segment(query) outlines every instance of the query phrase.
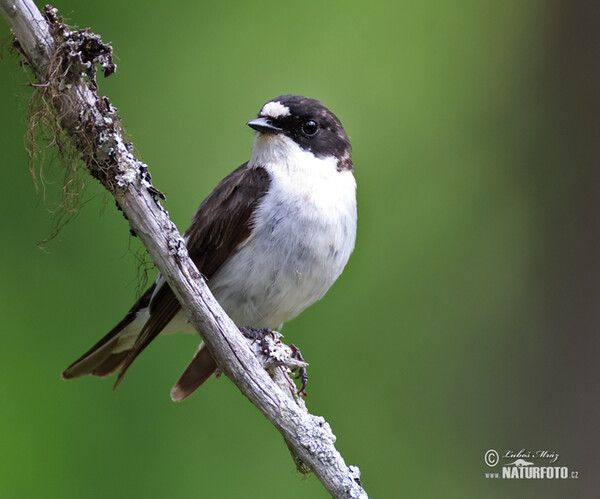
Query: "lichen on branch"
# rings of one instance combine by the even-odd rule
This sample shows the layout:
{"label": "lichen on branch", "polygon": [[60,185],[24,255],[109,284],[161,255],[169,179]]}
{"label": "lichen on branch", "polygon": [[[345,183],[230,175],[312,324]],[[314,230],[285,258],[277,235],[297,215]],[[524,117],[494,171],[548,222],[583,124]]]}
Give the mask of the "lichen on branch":
{"label": "lichen on branch", "polygon": [[[46,6],[43,12],[55,41],[55,49],[40,79],[44,83],[31,85],[35,88],[27,112],[28,124],[26,136],[26,145],[30,158],[29,167],[37,189],[40,185],[44,188],[44,168],[45,150],[56,147],[63,173],[61,201],[54,211],[53,231],[48,239],[55,237],[63,226],[76,215],[83,204],[83,190],[86,176],[88,172],[111,192],[132,183],[139,176],[147,185],[148,191],[164,199],[162,194],[152,186],[147,166],[132,155],[133,146],[125,139],[126,135],[116,108],[111,104],[108,98],[97,95],[97,67],[107,77],[114,73],[117,67],[112,58],[112,47],[102,41],[101,36],[86,29],[75,29],[65,24],[56,14],[56,9]],[[112,174],[108,173],[113,167],[118,170]]]}

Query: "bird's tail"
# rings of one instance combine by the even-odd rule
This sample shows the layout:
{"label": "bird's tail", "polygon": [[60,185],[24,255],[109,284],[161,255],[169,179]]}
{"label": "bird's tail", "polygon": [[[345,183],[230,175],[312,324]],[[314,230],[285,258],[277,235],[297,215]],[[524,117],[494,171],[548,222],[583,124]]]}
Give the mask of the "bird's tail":
{"label": "bird's tail", "polygon": [[[70,379],[89,374],[105,377],[122,367],[139,353],[139,337],[141,332],[145,328],[150,315],[149,304],[155,288],[153,284],[136,303],[127,314],[110,332],[67,368],[62,374],[63,379]],[[174,401],[180,401],[186,398],[205,382],[215,371],[217,366],[208,349],[202,343],[192,360],[171,390],[171,396]]]}
{"label": "bird's tail", "polygon": [[181,401],[189,396],[207,380],[216,370],[217,366],[206,345],[202,342],[199,348],[192,360],[175,384],[171,391],[171,397],[173,401]]}
{"label": "bird's tail", "polygon": [[133,348],[140,331],[148,318],[148,305],[155,287],[153,284],[140,298],[126,315],[111,331],[68,367],[62,374],[63,379],[70,379],[89,374],[101,377],[106,377],[122,366],[129,353]]}

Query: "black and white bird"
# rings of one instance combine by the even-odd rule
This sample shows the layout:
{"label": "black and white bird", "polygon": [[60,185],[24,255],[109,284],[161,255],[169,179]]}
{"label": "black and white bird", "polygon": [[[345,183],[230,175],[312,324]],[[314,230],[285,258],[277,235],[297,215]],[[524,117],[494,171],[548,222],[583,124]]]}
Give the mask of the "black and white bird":
{"label": "black and white bird", "polygon": [[[255,119],[246,123],[256,132],[250,160],[223,179],[199,207],[185,236],[190,256],[206,279],[211,291],[229,316],[240,327],[276,329],[325,295],[342,272],[354,248],[357,222],[356,189],[348,137],[336,116],[317,100],[295,95],[283,95],[268,101]],[[104,377],[121,368],[117,384],[134,360],[158,334],[170,334],[179,331],[194,332],[171,289],[160,274],[158,278],[111,331],[63,372],[63,378],[69,379],[88,374]],[[172,400],[182,400],[208,379],[217,367],[207,348],[202,343],[194,357],[171,391]]]}

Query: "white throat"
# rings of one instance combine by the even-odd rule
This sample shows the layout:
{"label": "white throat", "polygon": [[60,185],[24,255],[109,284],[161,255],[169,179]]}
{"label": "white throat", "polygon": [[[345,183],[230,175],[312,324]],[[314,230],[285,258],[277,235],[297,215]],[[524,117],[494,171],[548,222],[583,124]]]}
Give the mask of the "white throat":
{"label": "white throat", "polygon": [[263,167],[270,165],[276,165],[280,168],[292,167],[299,162],[313,161],[317,159],[311,152],[302,150],[297,143],[287,136],[280,134],[267,134],[258,132],[254,139],[251,157],[249,161],[249,166],[254,167],[258,166]]}

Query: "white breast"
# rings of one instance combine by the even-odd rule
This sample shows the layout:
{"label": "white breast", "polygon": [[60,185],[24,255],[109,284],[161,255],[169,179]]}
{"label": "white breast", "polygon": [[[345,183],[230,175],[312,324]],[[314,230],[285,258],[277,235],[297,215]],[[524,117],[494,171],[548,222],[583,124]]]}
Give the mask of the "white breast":
{"label": "white breast", "polygon": [[354,247],[356,231],[356,184],[351,171],[338,171],[335,158],[317,158],[311,153],[303,150],[288,137],[257,134],[249,167],[265,167],[271,176],[269,191],[262,200],[254,217],[252,234],[242,246],[215,274],[209,283],[213,294],[238,326],[266,327],[273,328],[294,317],[323,296],[342,272]]}

